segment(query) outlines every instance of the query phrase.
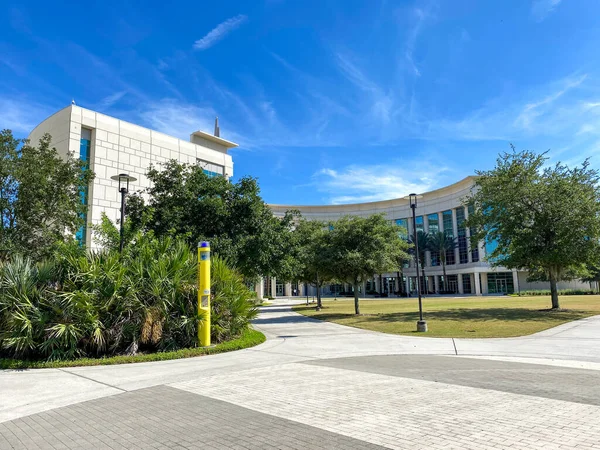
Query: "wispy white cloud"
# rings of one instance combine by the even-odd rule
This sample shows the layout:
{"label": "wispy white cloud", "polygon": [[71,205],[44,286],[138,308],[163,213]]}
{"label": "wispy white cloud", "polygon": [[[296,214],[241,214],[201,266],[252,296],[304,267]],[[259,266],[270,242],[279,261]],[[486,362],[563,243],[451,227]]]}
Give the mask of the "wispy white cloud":
{"label": "wispy white cloud", "polygon": [[540,116],[543,115],[552,104],[570,90],[582,84],[588,76],[585,74],[576,78],[565,80],[563,86],[561,86],[555,91],[551,93],[542,99],[525,105],[522,111],[516,119],[516,123],[526,129],[530,129],[535,119]]}
{"label": "wispy white cloud", "polygon": [[389,124],[395,107],[393,96],[368,77],[362,69],[347,56],[339,52],[335,54],[337,65],[344,77],[365,94],[364,100],[367,104],[367,109],[374,120],[372,124],[378,127],[382,124]]}
{"label": "wispy white cloud", "polygon": [[381,89],[373,82],[346,56],[340,53],[335,54],[338,66],[345,77],[357,87],[364,91],[373,92],[377,92]]}
{"label": "wispy white cloud", "polygon": [[531,13],[534,19],[538,22],[542,21],[555,11],[555,10],[561,2],[561,0],[533,0],[531,9]]}
{"label": "wispy white cloud", "polygon": [[313,185],[321,192],[327,195],[327,201],[332,204],[338,204],[376,201],[403,197],[412,192],[426,192],[444,184],[441,175],[449,169],[440,164],[434,165],[421,162],[417,164],[396,164],[376,165],[364,166],[350,165],[341,169],[323,168],[313,175]]}
{"label": "wispy white cloud", "polygon": [[216,113],[211,107],[200,107],[187,104],[182,104],[170,99],[164,99],[159,101],[152,101],[144,105],[138,113],[140,121],[150,128],[182,139],[189,139],[190,134],[195,131],[200,130],[207,131],[213,129]]}
{"label": "wispy white cloud", "polygon": [[222,39],[231,32],[247,21],[247,16],[241,14],[228,19],[218,25],[203,37],[194,43],[194,48],[200,50],[205,50],[213,46],[217,42]]}
{"label": "wispy white cloud", "polygon": [[118,103],[127,93],[127,91],[119,91],[105,97],[99,101],[96,107],[101,110],[107,109]]}
{"label": "wispy white cloud", "polygon": [[530,93],[524,98],[510,100],[504,97],[490,100],[486,105],[459,118],[430,118],[421,114],[415,122],[408,125],[414,136],[431,139],[476,140],[509,140],[527,137],[551,137],[570,133],[574,135],[591,116],[590,110],[595,103],[587,101],[582,102],[581,98],[587,94],[582,92],[588,76],[584,74],[567,77],[537,88],[535,93]]}
{"label": "wispy white cloud", "polygon": [[[135,123],[139,123],[149,128],[187,141],[191,133],[198,130],[212,133],[214,129],[214,121],[217,113],[211,106],[199,106],[168,98],[157,101],[150,101],[139,105],[137,110],[126,113]],[[220,116],[220,124],[223,131],[221,137],[235,142],[241,145],[247,145],[249,138],[243,134],[239,132],[239,127],[233,125],[231,121],[223,120]]]}
{"label": "wispy white cloud", "polygon": [[414,20],[412,27],[409,29],[404,52],[405,59],[414,75],[420,76],[421,72],[414,60],[413,56],[417,39],[422,29],[424,21],[430,16],[430,11],[425,9],[416,8],[413,10]]}

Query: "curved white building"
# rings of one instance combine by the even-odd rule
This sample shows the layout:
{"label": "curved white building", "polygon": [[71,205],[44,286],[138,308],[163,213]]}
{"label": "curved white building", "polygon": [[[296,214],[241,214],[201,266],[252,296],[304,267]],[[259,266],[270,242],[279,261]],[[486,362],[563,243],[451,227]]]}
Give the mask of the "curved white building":
{"label": "curved white building", "polygon": [[[418,201],[416,223],[417,230],[432,233],[442,231],[458,240],[458,248],[446,255],[446,270],[448,290],[452,293],[479,295],[513,293],[521,290],[540,289],[548,289],[548,284],[527,282],[527,273],[500,267],[493,268],[486,260],[486,255],[493,250],[493,243],[485,244],[481,241],[476,249],[470,245],[470,230],[463,225],[470,209],[463,206],[463,199],[468,196],[474,184],[475,177],[469,176],[453,184],[421,195]],[[413,236],[412,215],[408,199],[400,198],[391,200],[354,204],[312,206],[298,205],[269,205],[276,216],[283,216],[288,210],[299,210],[304,218],[311,220],[330,221],[346,215],[368,216],[382,212],[392,222],[407,229],[409,234]],[[395,295],[416,292],[416,273],[413,261],[409,265],[394,273],[374,274],[373,279],[363,284],[362,293],[376,292],[380,294]],[[442,267],[438,255],[426,251],[425,278],[421,280],[424,291],[433,294],[442,292],[444,288]],[[289,295],[289,287],[267,279],[264,289],[272,294]],[[589,288],[589,285],[576,281],[559,283],[559,289],[576,288]],[[327,286],[324,294],[331,294],[339,290],[349,290],[350,286]],[[303,291],[302,286],[297,286],[297,292]],[[314,292],[309,288],[309,295]]]}

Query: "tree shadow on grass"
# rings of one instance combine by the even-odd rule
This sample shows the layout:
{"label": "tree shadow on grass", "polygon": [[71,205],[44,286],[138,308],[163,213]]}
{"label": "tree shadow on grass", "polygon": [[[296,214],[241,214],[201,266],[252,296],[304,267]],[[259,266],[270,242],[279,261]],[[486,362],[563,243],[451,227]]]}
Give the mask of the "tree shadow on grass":
{"label": "tree shadow on grass", "polygon": [[[584,311],[578,310],[563,310],[559,311],[543,310],[534,310],[519,308],[498,308],[476,309],[459,308],[446,310],[425,311],[426,319],[429,320],[452,321],[489,321],[493,320],[504,321],[537,321],[541,322],[556,321],[569,321],[587,317],[589,314]],[[328,321],[337,321],[345,319],[357,318],[365,322],[411,322],[417,320],[418,316],[418,312],[405,312],[374,314],[368,314],[357,316],[353,314],[328,313],[326,312],[312,316],[312,317]]]}

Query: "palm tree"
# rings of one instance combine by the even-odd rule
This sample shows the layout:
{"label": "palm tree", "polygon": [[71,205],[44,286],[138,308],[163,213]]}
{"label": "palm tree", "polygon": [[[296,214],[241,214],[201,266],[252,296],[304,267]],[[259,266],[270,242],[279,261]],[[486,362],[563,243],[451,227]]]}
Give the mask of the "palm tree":
{"label": "palm tree", "polygon": [[440,231],[431,235],[430,234],[428,245],[429,243],[429,251],[439,252],[439,257],[442,264],[443,273],[444,281],[444,291],[448,292],[446,269],[446,255],[448,251],[453,251],[458,247],[458,243],[456,238],[450,236],[443,232]]}
{"label": "palm tree", "polygon": [[[423,292],[426,278],[425,277],[425,265],[426,257],[425,259],[426,252],[429,248],[429,244],[430,236],[428,232],[418,231],[417,234],[417,239],[419,254],[418,253],[419,263],[421,266],[422,277],[423,281],[422,283],[419,278],[419,274],[417,274],[417,279],[419,283],[421,283],[421,292]],[[412,235],[408,242],[414,243],[414,239]]]}

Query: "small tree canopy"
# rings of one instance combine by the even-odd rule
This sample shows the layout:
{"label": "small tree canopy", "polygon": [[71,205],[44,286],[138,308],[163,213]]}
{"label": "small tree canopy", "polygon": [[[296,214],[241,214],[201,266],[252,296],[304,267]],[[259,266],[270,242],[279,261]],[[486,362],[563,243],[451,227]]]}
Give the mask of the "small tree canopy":
{"label": "small tree canopy", "polygon": [[87,168],[84,162],[69,155],[65,159],[59,156],[56,149],[50,146],[51,136],[47,134],[42,137],[39,142],[30,144],[27,140],[14,139],[11,130],[2,130],[0,134],[0,209],[1,213],[0,232],[0,257],[6,257],[11,254],[19,253],[37,260],[50,255],[55,245],[71,238],[83,224],[83,215],[87,208],[82,201],[82,196],[93,177],[93,173]]}
{"label": "small tree canopy", "polygon": [[600,190],[598,186],[598,172],[590,168],[587,159],[580,167],[570,168],[560,163],[546,168],[548,157],[528,151],[516,152],[513,146],[513,152],[500,154],[494,170],[479,172],[472,194],[465,199],[465,204],[474,204],[474,212],[470,214],[466,225],[477,230],[472,237],[473,245],[484,238],[488,242],[496,242],[497,246],[487,257],[489,262],[495,266],[528,270],[536,279],[545,278],[550,281],[552,296],[552,308],[559,308],[556,282],[578,273],[583,274],[584,265],[596,262],[599,254],[600,226]]}
{"label": "small tree canopy", "polygon": [[319,221],[311,221],[303,219],[298,222],[293,233],[294,237],[295,249],[294,257],[295,263],[295,269],[293,278],[303,282],[311,284],[317,288],[317,308],[321,308],[321,300],[320,289],[323,284],[330,281],[335,277],[332,271],[332,248],[329,241],[329,230],[327,224]]}
{"label": "small tree canopy", "polygon": [[291,231],[293,215],[289,214],[282,219],[276,218],[260,196],[260,191],[255,178],[245,177],[234,183],[223,177],[208,177],[199,165],[182,164],[172,159],[160,169],[151,166],[146,174],[152,185],[145,192],[149,197],[147,204],[140,195],[132,195],[128,200],[128,218],[132,223],[132,229],[142,228],[153,231],[156,236],[175,235],[185,237],[192,247],[202,240],[210,240],[212,251],[234,264],[247,280],[254,280],[261,275],[286,275],[289,270],[286,254],[289,246],[288,236]]}
{"label": "small tree canopy", "polygon": [[398,235],[398,226],[391,224],[381,213],[366,218],[355,216],[345,216],[334,222],[328,235],[328,241],[331,248],[331,269],[336,278],[350,282],[354,286],[355,302],[355,313],[360,314],[358,295],[358,285],[375,274],[396,271],[398,267],[398,262],[410,258],[406,252],[410,245]]}

